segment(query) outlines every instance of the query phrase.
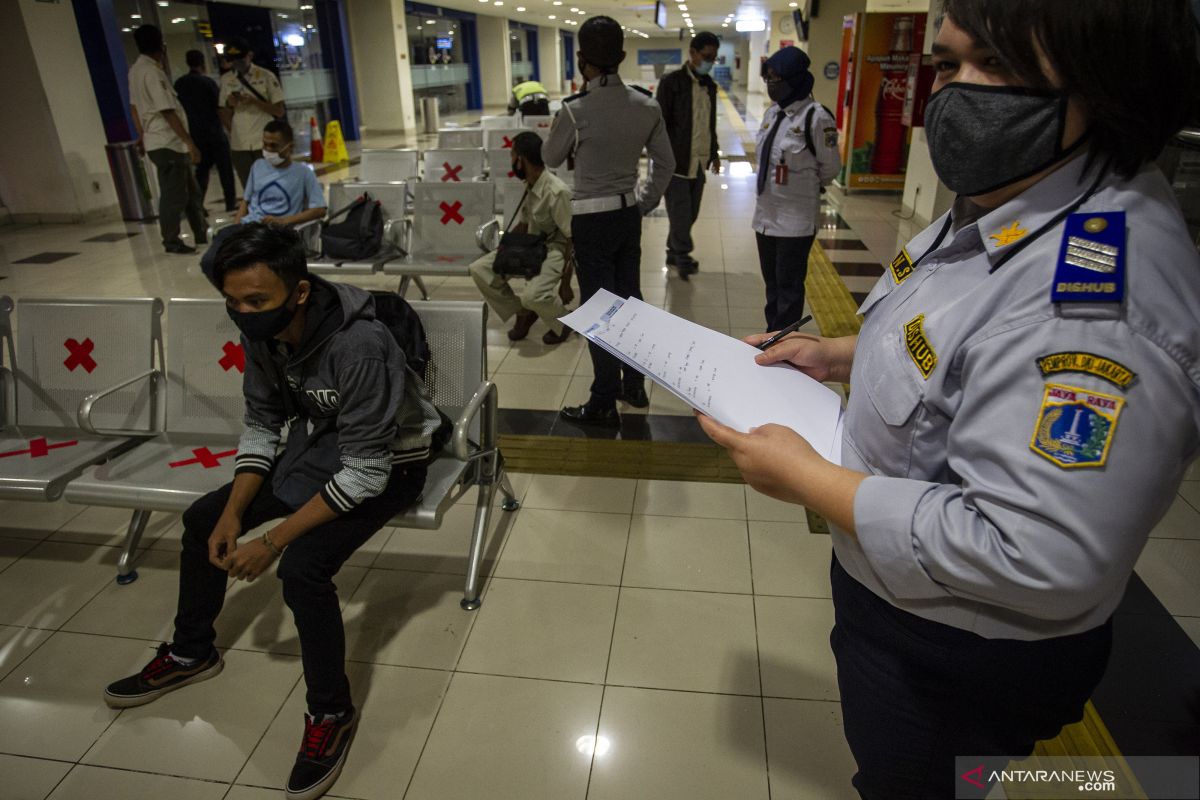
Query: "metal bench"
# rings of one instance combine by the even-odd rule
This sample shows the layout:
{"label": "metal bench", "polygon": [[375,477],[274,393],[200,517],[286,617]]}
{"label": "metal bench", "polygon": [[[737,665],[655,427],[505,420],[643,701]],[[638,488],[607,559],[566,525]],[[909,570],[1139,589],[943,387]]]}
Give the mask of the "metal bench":
{"label": "metal bench", "polygon": [[480,232],[488,222],[495,224],[495,185],[491,182],[437,184],[425,182],[416,186],[411,230],[404,248],[406,255],[382,264],[384,274],[401,276],[398,292],[403,295],[410,281],[422,276],[467,277],[469,265],[484,251],[480,243]]}
{"label": "metal bench", "polygon": [[529,128],[512,125],[508,127],[483,130],[483,145],[485,150],[511,149],[513,140],[516,136],[529,130]]}
{"label": "metal bench", "polygon": [[[207,493],[232,480],[237,437],[242,428],[243,401],[241,393],[236,330],[229,321],[221,300],[172,300],[168,317],[169,339],[167,431],[141,447],[91,469],[67,485],[66,497],[73,502],[134,509],[117,582],[126,583],[136,578],[131,561],[150,511],[181,512]],[[413,508],[389,522],[393,526],[437,530],[446,512],[474,485],[479,490],[462,607],[469,610],[479,607],[479,580],[484,544],[497,488],[504,494],[503,509],[514,511],[518,506],[497,447],[497,388],[486,379],[486,307],[483,303],[432,301],[417,306],[433,354],[426,381],[434,403],[456,421],[450,445],[431,462],[423,495]]]}
{"label": "metal bench", "polygon": [[476,148],[464,149],[435,149],[424,151],[424,181],[428,183],[461,183],[483,180],[485,172],[485,155],[483,150]]}
{"label": "metal bench", "polygon": [[507,187],[512,184],[524,187],[524,182],[516,178],[512,171],[511,160],[511,150],[500,149],[488,150],[489,172],[489,179],[496,184],[496,212],[501,212],[505,206],[503,204],[507,197]]}
{"label": "metal bench", "polygon": [[374,255],[359,261],[338,261],[320,256],[308,258],[309,271],[318,274],[342,275],[375,273],[383,263],[402,254],[405,215],[410,196],[407,183],[400,181],[387,182],[348,182],[332,184],[328,187],[330,207],[333,213],[346,207],[365,192],[380,203],[384,222],[384,233],[380,251]]}
{"label": "metal bench", "polygon": [[417,179],[419,174],[419,153],[414,149],[363,149],[359,169],[359,181],[364,182],[386,182],[401,181],[410,182]]}
{"label": "metal bench", "polygon": [[552,116],[531,115],[522,117],[522,122],[525,127],[539,134],[543,141],[547,140],[549,136],[554,117]]}
{"label": "metal bench", "polygon": [[483,131],[479,128],[441,128],[438,132],[438,149],[467,148],[483,148]]}
{"label": "metal bench", "polygon": [[138,444],[143,436],[152,435],[156,421],[163,417],[163,400],[160,386],[162,361],[161,302],[151,298],[125,299],[22,299],[16,303],[18,337],[14,355],[11,297],[0,298],[0,340],[6,364],[0,371],[4,402],[4,428],[0,432],[0,498],[49,502],[59,499],[67,483],[88,467]]}

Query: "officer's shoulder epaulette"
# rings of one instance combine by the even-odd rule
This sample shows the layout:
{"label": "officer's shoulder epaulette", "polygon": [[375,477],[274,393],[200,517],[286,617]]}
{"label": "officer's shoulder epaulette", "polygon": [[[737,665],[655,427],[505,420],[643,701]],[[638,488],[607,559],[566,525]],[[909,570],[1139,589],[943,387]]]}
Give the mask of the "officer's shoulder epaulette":
{"label": "officer's shoulder epaulette", "polygon": [[653,97],[653,94],[647,89],[639,85],[629,85],[629,88],[641,93],[648,97]]}
{"label": "officer's shoulder epaulette", "polygon": [[589,93],[585,90],[569,96],[563,99],[562,102],[565,103],[571,102],[576,100],[587,95]]}

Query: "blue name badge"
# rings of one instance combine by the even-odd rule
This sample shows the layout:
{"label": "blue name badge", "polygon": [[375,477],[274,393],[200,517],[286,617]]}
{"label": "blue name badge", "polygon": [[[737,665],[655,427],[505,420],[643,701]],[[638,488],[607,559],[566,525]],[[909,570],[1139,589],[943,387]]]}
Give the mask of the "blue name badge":
{"label": "blue name badge", "polygon": [[1051,299],[1054,303],[1087,302],[1120,302],[1124,299],[1125,277],[1125,211],[1089,212],[1071,214],[1066,220],[1052,288]]}

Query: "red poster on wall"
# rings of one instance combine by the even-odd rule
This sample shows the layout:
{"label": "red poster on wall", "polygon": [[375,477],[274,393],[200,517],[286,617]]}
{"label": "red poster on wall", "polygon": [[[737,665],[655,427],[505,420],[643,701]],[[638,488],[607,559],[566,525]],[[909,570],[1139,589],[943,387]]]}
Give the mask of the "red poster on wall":
{"label": "red poster on wall", "polygon": [[844,72],[847,76],[845,100],[849,113],[841,120],[844,169],[842,183],[847,187],[898,190],[903,189],[910,129],[902,122],[907,86],[907,74],[910,55],[922,51],[926,14],[860,13],[847,18],[847,27],[843,39],[843,50],[850,47]]}

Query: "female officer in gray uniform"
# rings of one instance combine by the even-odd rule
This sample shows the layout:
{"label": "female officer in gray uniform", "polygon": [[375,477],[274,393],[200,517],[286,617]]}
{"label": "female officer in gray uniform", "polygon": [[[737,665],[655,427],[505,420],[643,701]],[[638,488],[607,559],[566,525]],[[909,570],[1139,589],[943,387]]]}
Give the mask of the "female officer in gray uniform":
{"label": "female officer in gray uniform", "polygon": [[792,430],[769,424],[744,435],[701,417],[707,433],[729,450],[748,482],[763,493],[815,509],[833,524],[833,635],[846,737],[859,767],[853,783],[864,798],[955,797],[955,755],[1001,764],[1076,721],[1105,668],[1111,641],[1111,617],[1150,531],[1166,511],[1200,445],[1200,263],[1169,185],[1151,161],[1193,113],[1200,94],[1193,27],[1186,1],[948,0],[933,50],[937,79],[924,117],[931,158],[941,180],[959,195],[951,211],[903,247],[860,309],[865,318],[859,336],[836,339],[794,335],[758,357],[761,364],[788,361],[819,380],[851,381],[840,466],[825,461]]}

